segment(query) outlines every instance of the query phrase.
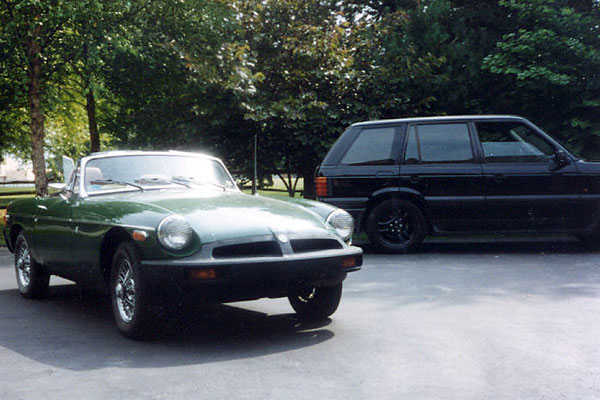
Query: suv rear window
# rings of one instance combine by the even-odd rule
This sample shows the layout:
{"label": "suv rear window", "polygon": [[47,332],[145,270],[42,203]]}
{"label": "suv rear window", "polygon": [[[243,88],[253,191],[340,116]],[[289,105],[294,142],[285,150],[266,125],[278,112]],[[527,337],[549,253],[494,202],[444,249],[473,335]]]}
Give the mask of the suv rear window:
{"label": "suv rear window", "polygon": [[390,165],[395,163],[393,156],[393,146],[395,135],[395,127],[388,128],[375,128],[363,129],[340,162],[347,165]]}
{"label": "suv rear window", "polygon": [[473,163],[473,154],[468,126],[466,123],[453,123],[451,124],[426,124],[414,125],[410,126],[408,141],[404,159],[406,164],[437,163]]}

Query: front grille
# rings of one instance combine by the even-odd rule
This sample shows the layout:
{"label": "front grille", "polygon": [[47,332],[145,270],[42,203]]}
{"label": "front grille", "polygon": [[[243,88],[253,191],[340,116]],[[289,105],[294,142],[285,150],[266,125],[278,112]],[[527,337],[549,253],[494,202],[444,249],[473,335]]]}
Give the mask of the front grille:
{"label": "front grille", "polygon": [[264,241],[262,242],[254,242],[222,246],[214,248],[212,252],[213,257],[218,259],[231,258],[262,257],[273,257],[282,256],[281,248],[276,241]]}
{"label": "front grille", "polygon": [[342,245],[336,240],[332,239],[295,239],[291,241],[291,245],[294,253],[301,253],[317,251],[337,249],[341,249]]}

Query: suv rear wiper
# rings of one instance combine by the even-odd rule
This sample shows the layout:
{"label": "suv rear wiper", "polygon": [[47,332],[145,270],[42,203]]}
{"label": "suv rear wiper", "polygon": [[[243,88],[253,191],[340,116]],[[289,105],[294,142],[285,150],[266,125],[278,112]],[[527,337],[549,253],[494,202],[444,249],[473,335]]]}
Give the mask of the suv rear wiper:
{"label": "suv rear wiper", "polygon": [[122,181],[118,181],[110,179],[103,179],[101,180],[94,180],[89,182],[92,184],[96,184],[100,185],[107,184],[118,184],[126,186],[131,186],[141,190],[142,192],[145,189],[141,186],[130,182]]}

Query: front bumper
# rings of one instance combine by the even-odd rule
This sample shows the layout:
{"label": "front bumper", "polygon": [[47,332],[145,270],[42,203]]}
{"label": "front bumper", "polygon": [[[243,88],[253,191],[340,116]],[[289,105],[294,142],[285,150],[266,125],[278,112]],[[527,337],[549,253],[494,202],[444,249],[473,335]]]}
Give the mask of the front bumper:
{"label": "front bumper", "polygon": [[[176,260],[163,260],[141,261],[142,266],[141,271],[143,281],[148,291],[155,294],[179,295],[185,297],[190,296],[212,302],[225,302],[249,300],[265,297],[285,297],[295,288],[302,286],[323,286],[341,283],[349,272],[360,270],[362,263],[362,251],[359,247],[346,246],[342,249],[320,251],[304,254],[293,254],[276,257],[261,257],[230,259],[207,259],[200,254]],[[190,271],[208,268],[214,269],[216,277],[212,279],[200,280],[193,280],[189,278]]]}

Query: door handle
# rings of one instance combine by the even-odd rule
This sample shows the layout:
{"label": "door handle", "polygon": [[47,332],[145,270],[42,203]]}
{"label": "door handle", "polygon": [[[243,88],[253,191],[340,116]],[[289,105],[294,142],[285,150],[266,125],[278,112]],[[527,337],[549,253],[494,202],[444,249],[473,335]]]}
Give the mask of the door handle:
{"label": "door handle", "polygon": [[409,180],[410,182],[415,184],[420,182],[421,180],[422,179],[418,176],[414,175],[409,178]]}

